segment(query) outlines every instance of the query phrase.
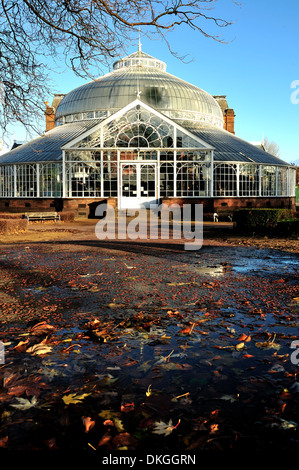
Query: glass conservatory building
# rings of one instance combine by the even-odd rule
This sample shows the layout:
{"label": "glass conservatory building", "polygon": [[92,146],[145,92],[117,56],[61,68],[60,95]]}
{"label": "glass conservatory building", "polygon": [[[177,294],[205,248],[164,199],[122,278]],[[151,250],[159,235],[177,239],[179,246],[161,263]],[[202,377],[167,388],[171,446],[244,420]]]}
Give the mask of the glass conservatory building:
{"label": "glass conservatory building", "polygon": [[140,50],[116,62],[112,72],[60,96],[53,112],[53,128],[42,135],[14,149],[0,157],[0,209],[19,211],[23,207],[34,209],[58,206],[62,209],[83,207],[93,201],[111,200],[119,208],[149,207],[151,203],[167,201],[202,203],[208,211],[242,207],[293,207],[295,199],[295,168],[282,160],[243,140],[224,129],[224,112],[215,98],[201,89],[166,72],[166,64],[144,53]]}

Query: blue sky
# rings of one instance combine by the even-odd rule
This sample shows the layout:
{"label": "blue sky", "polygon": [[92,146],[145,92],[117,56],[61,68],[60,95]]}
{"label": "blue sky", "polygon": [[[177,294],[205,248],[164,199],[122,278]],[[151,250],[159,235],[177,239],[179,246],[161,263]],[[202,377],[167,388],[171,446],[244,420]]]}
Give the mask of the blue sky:
{"label": "blue sky", "polygon": [[[164,42],[141,37],[143,50],[167,63],[167,71],[201,88],[214,95],[227,95],[228,105],[235,110],[235,129],[236,135],[248,141],[261,141],[264,136],[274,141],[279,145],[282,159],[289,162],[299,161],[299,104],[291,103],[291,94],[297,91],[291,88],[292,81],[299,80],[299,0],[289,0],[283,3],[277,0],[238,0],[243,3],[240,7],[230,0],[219,0],[214,11],[217,15],[236,21],[229,28],[217,29],[211,24],[203,23],[203,28],[213,33],[221,34],[226,45],[206,38],[198,32],[186,28],[178,29],[167,36],[173,50],[180,55],[189,55],[191,62],[185,63],[172,56]],[[54,92],[66,93],[87,81],[76,77],[70,70],[53,77],[57,84]],[[18,127],[12,139],[25,140],[26,134],[23,129]],[[137,44],[127,49],[128,54],[137,50]],[[52,97],[44,97],[51,103]],[[299,85],[297,95],[299,99]]]}

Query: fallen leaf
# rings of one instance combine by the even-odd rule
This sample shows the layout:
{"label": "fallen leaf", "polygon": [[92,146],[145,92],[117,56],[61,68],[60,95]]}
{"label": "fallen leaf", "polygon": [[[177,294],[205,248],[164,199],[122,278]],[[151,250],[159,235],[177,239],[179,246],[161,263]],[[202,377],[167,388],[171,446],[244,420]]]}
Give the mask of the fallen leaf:
{"label": "fallen leaf", "polygon": [[280,345],[279,344],[272,341],[267,341],[265,342],[259,342],[255,343],[255,346],[260,349],[280,349]]}
{"label": "fallen leaf", "polygon": [[212,433],[216,433],[219,429],[219,425],[217,424],[212,424],[210,427],[210,432]]}
{"label": "fallen leaf", "polygon": [[232,403],[236,401],[236,399],[231,395],[224,395],[221,397],[219,398],[226,401],[230,401]]}
{"label": "fallen leaf", "polygon": [[82,402],[86,397],[90,395],[89,393],[86,393],[79,395],[75,393],[70,393],[70,394],[63,396],[62,399],[66,405],[72,404],[76,404]]}
{"label": "fallen leaf", "polygon": [[251,337],[250,335],[242,334],[240,338],[238,338],[238,341],[243,342],[247,342],[251,341]]}
{"label": "fallen leaf", "polygon": [[117,435],[113,438],[113,443],[117,448],[121,448],[134,447],[137,443],[136,439],[128,433],[126,431],[125,433],[121,433]]}
{"label": "fallen leaf", "polygon": [[171,434],[173,430],[177,427],[180,421],[180,419],[176,426],[173,426],[173,422],[171,418],[168,423],[165,423],[165,422],[161,420],[154,423],[154,428],[153,433],[166,436]]}
{"label": "fallen leaf", "polygon": [[7,446],[8,442],[8,436],[5,437],[1,438],[0,439],[0,448],[3,448]]}
{"label": "fallen leaf", "polygon": [[27,340],[23,341],[19,341],[19,343],[13,348],[17,351],[21,352],[26,350],[26,345],[28,344],[29,340],[28,338]]}
{"label": "fallen leaf", "polygon": [[280,419],[280,424],[278,423],[274,423],[270,426],[273,427],[277,427],[277,426],[281,429],[287,430],[290,429],[297,429],[298,425],[296,422],[284,420],[285,419]]}
{"label": "fallen leaf", "polygon": [[134,411],[135,407],[134,402],[130,402],[132,403],[126,403],[121,405],[121,412],[125,412],[126,413],[132,411]]}
{"label": "fallen leaf", "polygon": [[52,346],[42,343],[40,343],[35,345],[34,345],[27,349],[26,352],[28,352],[34,355],[41,355],[49,353],[52,351]]}
{"label": "fallen leaf", "polygon": [[51,325],[44,321],[35,325],[30,329],[30,333],[37,336],[45,334],[49,334],[55,331],[55,327]]}
{"label": "fallen leaf", "polygon": [[96,422],[89,417],[82,417],[83,424],[85,428],[85,433],[88,433],[90,429],[91,430],[94,427],[95,423]]}
{"label": "fallen leaf", "polygon": [[9,405],[17,409],[24,411],[36,406],[37,405],[37,401],[36,397],[32,397],[32,400],[21,398],[19,397],[15,399],[18,401],[18,404],[15,404]]}
{"label": "fallen leaf", "polygon": [[112,440],[112,435],[111,437],[110,433],[105,433],[100,440],[98,444],[98,448],[99,447],[106,445]]}
{"label": "fallen leaf", "polygon": [[115,425],[113,421],[109,419],[108,419],[104,421],[103,424],[105,426],[110,426],[114,427]]}
{"label": "fallen leaf", "polygon": [[121,414],[120,412],[116,412],[111,410],[104,410],[98,415],[106,421],[112,420],[118,432],[124,432],[125,430],[122,422],[120,418]]}

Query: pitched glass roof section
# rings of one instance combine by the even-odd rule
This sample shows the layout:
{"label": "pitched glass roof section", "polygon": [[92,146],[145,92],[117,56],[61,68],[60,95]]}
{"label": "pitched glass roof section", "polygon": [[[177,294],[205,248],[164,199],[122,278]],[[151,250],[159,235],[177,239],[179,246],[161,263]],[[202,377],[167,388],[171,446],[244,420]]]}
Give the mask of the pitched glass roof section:
{"label": "pitched glass roof section", "polygon": [[180,113],[184,113],[186,119],[186,113],[190,112],[190,119],[193,120],[192,113],[205,118],[210,117],[214,118],[215,125],[222,127],[223,123],[223,114],[217,101],[207,92],[189,83],[166,72],[166,64],[142,52],[139,51],[114,63],[114,71],[75,89],[66,95],[59,104],[56,111],[56,119],[79,113],[85,113],[94,111],[109,110],[113,112],[119,110],[139,97],[145,103],[159,111],[175,119],[181,119]]}
{"label": "pitched glass roof section", "polygon": [[196,126],[190,126],[190,123],[186,122],[182,126],[215,148],[214,153],[214,161],[225,162],[233,162],[256,163],[274,165],[283,165],[288,166],[290,164],[273,155],[247,142],[225,130],[206,124],[199,124]]}
{"label": "pitched glass roof section", "polygon": [[0,164],[35,162],[45,162],[49,161],[53,162],[62,160],[62,154],[61,147],[102,121],[99,119],[93,119],[95,120],[84,121],[67,124],[58,127],[14,149],[7,153],[0,156]]}

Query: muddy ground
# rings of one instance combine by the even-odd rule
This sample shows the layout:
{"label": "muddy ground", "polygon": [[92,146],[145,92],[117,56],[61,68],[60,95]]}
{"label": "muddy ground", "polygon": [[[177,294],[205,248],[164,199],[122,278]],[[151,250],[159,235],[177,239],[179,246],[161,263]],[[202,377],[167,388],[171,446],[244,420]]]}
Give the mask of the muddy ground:
{"label": "muddy ground", "polygon": [[94,221],[86,220],[68,224],[31,224],[28,233],[0,238],[0,339],[4,346],[5,357],[0,365],[0,445],[2,449],[51,452],[83,450],[90,454],[104,454],[122,450],[147,453],[192,453],[200,457],[206,453],[239,452],[290,453],[299,448],[298,403],[299,391],[297,342],[299,293],[298,282],[298,239],[280,239],[238,235],[230,224],[204,224],[204,245],[199,251],[184,251],[181,241],[147,240],[98,241],[94,234]]}

